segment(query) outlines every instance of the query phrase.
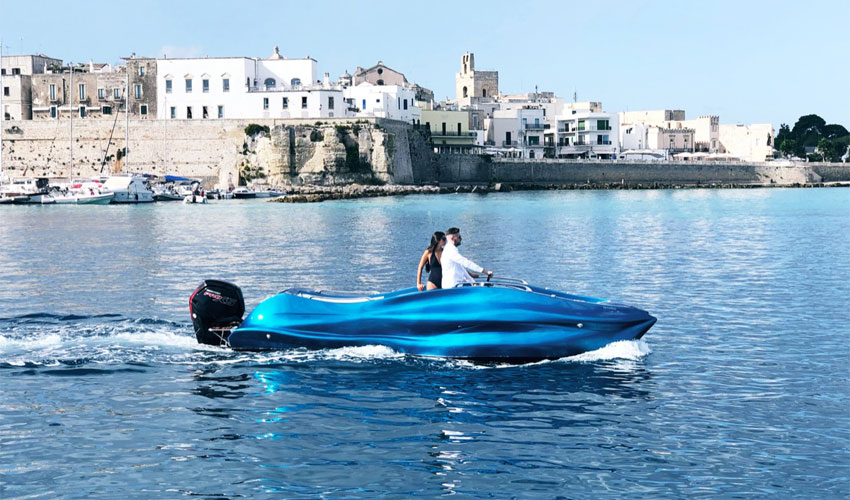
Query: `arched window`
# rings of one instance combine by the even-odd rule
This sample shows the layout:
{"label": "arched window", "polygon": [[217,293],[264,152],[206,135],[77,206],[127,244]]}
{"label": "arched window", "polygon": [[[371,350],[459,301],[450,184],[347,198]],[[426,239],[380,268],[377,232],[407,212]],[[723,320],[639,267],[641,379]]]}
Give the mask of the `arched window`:
{"label": "arched window", "polygon": [[384,80],[380,79],[375,83],[380,86],[384,85]]}
{"label": "arched window", "polygon": [[298,78],[293,78],[291,81],[291,86],[293,87],[297,87],[301,85],[301,80]]}
{"label": "arched window", "polygon": [[465,85],[463,88],[463,96],[464,98],[468,97],[468,89]]}
{"label": "arched window", "polygon": [[266,78],[264,81],[264,85],[266,89],[267,90],[275,89],[273,88],[277,85],[275,79],[271,78]]}
{"label": "arched window", "polygon": [[482,95],[483,97],[487,97],[487,93],[486,88],[483,88],[482,91]]}

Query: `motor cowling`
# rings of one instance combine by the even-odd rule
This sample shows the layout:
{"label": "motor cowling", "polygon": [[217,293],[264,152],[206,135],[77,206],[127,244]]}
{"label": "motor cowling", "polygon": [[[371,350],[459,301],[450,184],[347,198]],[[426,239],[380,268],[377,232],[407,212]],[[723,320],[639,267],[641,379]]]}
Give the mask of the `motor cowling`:
{"label": "motor cowling", "polygon": [[205,280],[194,292],[190,298],[190,314],[198,342],[216,346],[226,344],[227,337],[229,330],[236,327],[240,323],[245,312],[244,299],[240,288],[232,283],[218,280]]}

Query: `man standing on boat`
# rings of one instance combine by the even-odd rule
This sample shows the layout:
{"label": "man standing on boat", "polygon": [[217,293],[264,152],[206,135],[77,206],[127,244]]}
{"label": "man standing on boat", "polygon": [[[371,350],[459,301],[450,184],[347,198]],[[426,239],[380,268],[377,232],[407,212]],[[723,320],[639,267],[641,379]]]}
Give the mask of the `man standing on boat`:
{"label": "man standing on boat", "polygon": [[454,288],[458,283],[474,283],[473,276],[478,278],[478,274],[470,274],[469,270],[475,273],[480,273],[492,276],[492,271],[486,270],[474,262],[463,257],[459,252],[457,247],[461,245],[462,239],[459,228],[453,227],[446,231],[446,235],[447,241],[441,257],[442,271],[442,289]]}

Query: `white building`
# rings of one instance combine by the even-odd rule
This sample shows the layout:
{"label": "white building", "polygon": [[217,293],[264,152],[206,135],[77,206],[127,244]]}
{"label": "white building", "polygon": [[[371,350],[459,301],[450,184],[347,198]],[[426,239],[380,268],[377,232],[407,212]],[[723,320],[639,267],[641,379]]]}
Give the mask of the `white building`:
{"label": "white building", "polygon": [[773,158],[774,130],[772,124],[754,124],[750,125],[719,125],[719,140],[726,153],[745,161],[762,162]]}
{"label": "white building", "polygon": [[366,81],[356,86],[348,87],[342,91],[349,111],[349,116],[366,117],[376,117],[392,119],[418,125],[421,120],[421,110],[415,103],[416,93],[414,89],[396,85],[374,85]]}
{"label": "white building", "polygon": [[214,58],[157,59],[157,109],[159,119],[272,118],[322,118],[346,115],[342,91],[326,82],[317,82],[316,61],[310,58],[298,59],[283,58],[275,47],[274,53],[268,60],[244,57]]}
{"label": "white building", "polygon": [[643,123],[634,123],[620,126],[620,148],[623,153],[630,153],[627,157],[637,152],[645,154],[651,153],[655,158],[672,158],[674,154],[694,152],[695,142],[695,130],[687,128],[669,128]]}
{"label": "white building", "polygon": [[598,111],[580,110],[573,109],[567,114],[551,118],[550,127],[546,134],[546,145],[549,156],[560,158],[598,158],[605,159],[616,158],[620,153],[619,136],[619,120],[617,114]]}
{"label": "white building", "polygon": [[544,140],[545,118],[543,109],[536,106],[518,106],[511,109],[494,110],[491,118],[485,120],[487,135],[488,150],[506,156],[524,158],[544,158]]}

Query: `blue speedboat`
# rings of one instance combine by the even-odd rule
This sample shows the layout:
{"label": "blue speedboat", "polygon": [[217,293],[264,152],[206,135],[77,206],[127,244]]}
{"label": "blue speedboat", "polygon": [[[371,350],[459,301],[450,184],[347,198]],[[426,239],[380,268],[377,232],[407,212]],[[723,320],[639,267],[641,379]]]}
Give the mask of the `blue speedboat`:
{"label": "blue speedboat", "polygon": [[263,301],[243,319],[245,309],[241,290],[233,284],[215,280],[206,280],[190,297],[190,311],[198,342],[243,350],[262,350],[298,348],[321,349],[371,345],[382,345],[407,354],[475,359],[512,360],[556,359],[598,349],[614,341],[640,339],[657,320],[643,310],[597,298],[569,294],[531,285],[524,281],[503,278],[469,284],[450,289],[421,292],[414,287],[383,294],[362,295],[301,289],[288,289]]}

